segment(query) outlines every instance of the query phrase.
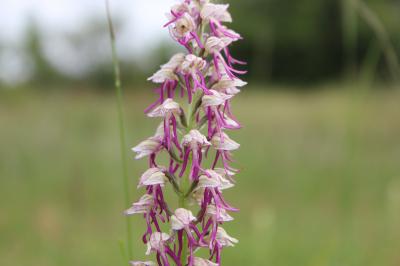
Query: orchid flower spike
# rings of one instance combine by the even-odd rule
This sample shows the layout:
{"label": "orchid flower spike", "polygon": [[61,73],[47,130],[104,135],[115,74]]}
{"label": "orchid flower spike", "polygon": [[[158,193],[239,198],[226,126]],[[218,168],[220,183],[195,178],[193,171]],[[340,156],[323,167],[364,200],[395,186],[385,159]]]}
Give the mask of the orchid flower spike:
{"label": "orchid flower spike", "polygon": [[[230,236],[221,226],[234,220],[230,213],[238,211],[226,201],[223,192],[235,185],[234,176],[238,171],[229,165],[233,162],[232,153],[239,148],[240,144],[230,138],[227,131],[241,129],[239,121],[234,117],[231,101],[247,83],[238,76],[247,72],[237,68],[245,63],[232,57],[230,50],[231,44],[243,38],[224,24],[232,22],[228,4],[217,4],[210,0],[181,0],[168,11],[166,24],[172,39],[185,49],[185,53],[177,53],[148,79],[155,84],[156,100],[145,109],[146,116],[161,120],[154,135],[144,140],[131,150],[136,153],[135,159],[148,158],[149,167],[138,179],[138,188],[144,191],[144,195],[124,212],[128,216],[139,214],[144,218],[147,226],[142,237],[143,243],[147,245],[147,255],[155,255],[148,261],[131,261],[130,266],[171,266],[221,266],[223,249],[237,244],[238,240]],[[178,198],[179,206],[172,211],[165,196],[165,191],[172,188]],[[206,249],[210,255],[205,258],[200,258],[198,249]],[[212,159],[205,160],[211,153]],[[169,164],[161,167],[160,162]]]}

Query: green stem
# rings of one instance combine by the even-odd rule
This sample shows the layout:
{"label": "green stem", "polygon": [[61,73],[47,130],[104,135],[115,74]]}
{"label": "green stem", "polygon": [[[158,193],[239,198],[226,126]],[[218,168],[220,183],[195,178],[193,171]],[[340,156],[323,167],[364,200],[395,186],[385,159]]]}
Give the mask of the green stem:
{"label": "green stem", "polygon": [[[124,188],[124,192],[125,206],[129,206],[130,202],[129,183],[127,165],[127,160],[125,150],[126,145],[125,134],[125,129],[123,113],[123,102],[121,81],[120,72],[120,66],[117,54],[115,33],[110,12],[108,0],[106,0],[106,5],[107,17],[109,28],[111,45],[112,53],[112,58],[114,70],[115,80],[115,88],[117,104],[117,108],[119,129],[120,153],[122,165],[122,178]],[[128,219],[126,219],[126,233],[127,248],[129,260],[131,260],[133,256],[133,250],[132,227]]]}
{"label": "green stem", "polygon": [[[181,180],[180,186],[180,190],[182,193],[179,197],[179,208],[187,208],[187,198],[191,194],[187,192],[191,189],[191,185],[189,181],[190,179],[190,172],[192,161],[192,157],[190,156],[189,155],[188,166],[185,174]],[[188,132],[193,129],[193,125],[192,124],[194,116],[196,112],[197,105],[195,99],[193,99],[192,103],[188,104],[187,113],[186,119],[187,129]],[[187,245],[188,247],[188,240],[187,238],[184,234],[183,237],[182,245],[183,245],[182,251],[181,262],[182,266],[185,266],[187,263],[188,250]]]}
{"label": "green stem", "polygon": [[[183,235],[182,248],[181,265],[184,266],[187,264],[188,248],[188,240],[184,233]],[[179,207],[181,208],[185,208],[185,210],[187,206],[186,201],[186,197],[185,195],[181,195],[179,198]]]}

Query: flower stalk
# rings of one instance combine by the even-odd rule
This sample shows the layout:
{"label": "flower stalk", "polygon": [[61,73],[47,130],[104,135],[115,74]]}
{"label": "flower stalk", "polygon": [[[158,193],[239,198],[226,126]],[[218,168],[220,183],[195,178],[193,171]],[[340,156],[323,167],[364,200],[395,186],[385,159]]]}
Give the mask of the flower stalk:
{"label": "flower stalk", "polygon": [[[154,74],[148,79],[158,85],[156,89],[157,100],[144,110],[147,116],[161,120],[155,134],[132,149],[137,154],[136,159],[148,157],[149,169],[142,174],[138,188],[145,188],[145,194],[124,213],[128,215],[142,214],[148,226],[141,240],[148,246],[147,255],[154,254],[156,262],[132,261],[131,265],[189,266],[222,265],[222,249],[232,246],[239,241],[229,236],[222,227],[223,223],[234,220],[228,213],[239,211],[227,203],[221,192],[234,186],[233,176],[239,171],[230,166],[233,161],[232,152],[241,146],[227,135],[227,130],[240,130],[241,126],[232,113],[231,100],[246,83],[236,76],[247,72],[237,69],[235,65],[246,64],[232,57],[229,47],[232,43],[242,39],[240,35],[223,25],[232,21],[227,5],[215,4],[208,0],[183,0],[171,8],[166,25],[173,39],[186,50],[186,53],[179,53],[175,55]],[[175,210],[171,211],[164,197],[167,183],[170,183],[177,197],[177,205]],[[160,165],[157,159],[162,152],[169,156],[169,166]],[[196,252],[200,249],[206,249],[210,252],[207,258],[196,257]],[[168,233],[160,230],[163,223],[168,223],[171,227]],[[211,165],[206,165],[204,158],[213,156]],[[186,111],[181,107],[186,101]]]}

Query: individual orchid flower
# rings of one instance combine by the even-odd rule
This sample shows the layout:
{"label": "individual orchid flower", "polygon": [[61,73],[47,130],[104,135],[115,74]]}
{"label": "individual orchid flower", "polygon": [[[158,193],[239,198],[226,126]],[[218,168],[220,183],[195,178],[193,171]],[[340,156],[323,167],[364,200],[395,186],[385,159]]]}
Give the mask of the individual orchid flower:
{"label": "individual orchid flower", "polygon": [[193,231],[199,239],[201,237],[200,233],[197,228],[193,223],[197,219],[193,215],[191,211],[183,208],[178,208],[175,212],[171,217],[171,224],[172,230],[178,231],[178,244],[179,242],[178,251],[178,256],[181,256],[183,241],[182,240],[184,231],[188,239],[189,252],[190,252],[188,260],[189,261],[189,265],[193,265],[194,261],[194,248],[199,245],[194,237],[193,238],[192,231]]}
{"label": "individual orchid flower", "polygon": [[[175,254],[174,253],[170,248],[168,245],[171,240],[171,236],[165,233],[156,232],[151,235],[150,240],[147,244],[148,246],[146,253],[146,255],[150,255],[154,251],[157,255],[157,259],[159,263],[159,265],[169,266],[170,264],[167,255],[171,257],[171,258],[175,263],[179,265],[179,261]],[[162,262],[163,264],[160,263]]]}
{"label": "individual orchid flower", "polygon": [[215,90],[210,90],[210,95],[204,95],[202,99],[202,105],[205,109],[206,114],[208,122],[208,137],[211,138],[214,134],[214,132],[219,132],[217,133],[222,134],[222,129],[235,129],[240,127],[239,123],[238,123],[224,113],[229,99],[230,99],[234,96],[223,93],[221,93]]}
{"label": "individual orchid flower", "polygon": [[185,233],[187,237],[189,242],[188,244],[190,253],[189,258],[189,264],[192,264],[194,258],[193,256],[195,248],[198,244],[196,240],[192,234],[192,230],[200,238],[200,234],[193,222],[196,221],[196,217],[194,217],[191,211],[183,208],[178,208],[171,217],[171,226],[172,230],[177,231],[178,237],[178,256],[180,257],[183,246],[183,234]]}
{"label": "individual orchid flower", "polygon": [[215,258],[216,264],[217,262],[219,266],[221,262],[221,253],[223,248],[226,247],[232,247],[239,242],[238,241],[238,240],[228,235],[226,231],[220,226],[219,226],[216,233],[215,238],[209,237],[207,237],[207,239],[210,243],[211,246],[212,244],[212,254],[211,258]]}
{"label": "individual orchid flower", "polygon": [[164,118],[164,138],[165,144],[168,150],[172,149],[171,148],[173,142],[179,149],[177,130],[177,118],[181,113],[181,109],[178,103],[177,103],[170,98],[166,99],[161,105],[157,107],[152,111],[147,114],[150,117],[160,117]]}
{"label": "individual orchid flower", "polygon": [[[235,40],[228,37],[224,37],[220,38],[215,36],[210,36],[207,40],[205,46],[205,50],[210,54],[212,54],[213,58],[214,70],[215,68],[218,79],[221,79],[224,74],[228,75],[231,79],[235,78],[235,74],[244,74],[247,72],[238,70],[232,67],[232,63],[244,63],[240,61],[235,59],[230,56],[229,50],[226,48]],[[228,59],[227,63],[225,59],[221,52],[224,51]],[[222,73],[221,65],[225,71]]]}
{"label": "individual orchid flower", "polygon": [[200,12],[198,9],[198,6],[194,6],[190,5],[190,1],[186,1],[184,2],[173,6],[170,14],[166,14],[170,21],[163,26],[169,26],[170,28],[171,35],[177,42],[185,47],[189,52],[193,52],[190,46],[189,47],[190,42],[194,40],[199,46],[202,46],[199,36],[197,34],[197,30],[198,26],[196,23],[196,19]]}
{"label": "individual orchid flower", "polygon": [[226,133],[222,132],[222,134],[215,134],[212,139],[211,142],[213,146],[217,151],[213,166],[215,166],[217,161],[218,161],[219,157],[222,157],[222,160],[224,168],[231,171],[235,171],[235,169],[233,169],[229,166],[229,162],[233,161],[232,160],[231,155],[231,151],[237,150],[240,146],[240,144],[231,139]]}
{"label": "individual orchid flower", "polygon": [[188,134],[183,137],[182,144],[184,146],[184,150],[183,165],[180,174],[182,176],[186,169],[189,159],[190,154],[192,154],[192,166],[190,171],[190,175],[191,179],[195,180],[199,171],[202,160],[203,154],[203,147],[210,146],[210,142],[208,142],[207,138],[203,135],[197,130],[191,130]]}
{"label": "individual orchid flower", "polygon": [[[130,261],[131,266],[146,266],[150,265],[167,266],[221,266],[222,249],[233,246],[239,241],[227,234],[222,225],[233,220],[231,212],[239,211],[225,200],[223,193],[235,185],[233,177],[238,171],[232,168],[232,153],[241,146],[229,137],[227,131],[242,128],[232,111],[231,101],[247,83],[241,80],[238,76],[246,72],[235,69],[235,65],[243,65],[244,63],[232,57],[229,48],[232,43],[243,38],[233,30],[226,27],[225,22],[233,22],[227,4],[216,4],[209,0],[181,0],[173,6],[167,16],[168,20],[165,26],[169,28],[172,39],[187,49],[186,53],[179,53],[175,55],[148,79],[156,84],[157,100],[144,110],[147,116],[162,119],[154,136],[148,138],[132,149],[136,154],[136,159],[149,157],[149,168],[140,176],[138,187],[146,193],[125,212],[126,215],[140,214],[145,218],[147,228],[141,238],[148,248],[146,254],[155,254],[156,263],[149,261]],[[169,187],[166,183],[171,183],[180,204],[174,212],[170,210],[164,194]],[[210,255],[206,258],[199,258],[198,249],[207,249]],[[158,160],[165,162],[165,155],[170,164],[165,167],[158,165]],[[215,153],[215,159],[210,163],[205,158]],[[169,234],[163,233],[163,228],[170,228]]]}
{"label": "individual orchid flower", "polygon": [[161,123],[158,127],[154,136],[147,139],[143,141],[136,146],[132,148],[132,151],[136,153],[135,159],[140,159],[149,156],[149,163],[150,167],[152,167],[156,166],[155,157],[156,159],[157,154],[161,152],[163,148],[164,138],[164,123]]}
{"label": "individual orchid flower", "polygon": [[168,208],[164,200],[163,193],[160,186],[152,186],[147,189],[147,194],[143,195],[138,202],[132,204],[131,208],[127,209],[124,213],[127,215],[143,214],[146,220],[147,226],[147,230],[143,236],[143,240],[146,244],[148,241],[148,237],[153,233],[152,224],[155,226],[157,231],[161,232],[159,224],[159,220],[163,222],[169,219],[168,214]]}
{"label": "individual orchid flower", "polygon": [[184,38],[191,34],[196,28],[196,26],[195,22],[193,18],[190,14],[186,13],[184,13],[176,22],[174,27],[173,28],[173,35],[176,36],[177,39],[182,38]]}
{"label": "individual orchid flower", "polygon": [[173,97],[178,86],[179,81],[179,77],[176,72],[177,68],[181,65],[185,58],[185,54],[181,53],[178,53],[171,57],[171,58],[166,64],[162,65],[160,69],[149,78],[148,80],[162,85],[154,90],[159,94],[159,98],[153,103],[145,109],[145,113],[148,113],[158,105],[164,102],[165,98],[173,98]]}
{"label": "individual orchid flower", "polygon": [[202,71],[206,68],[207,62],[202,58],[192,54],[188,54],[182,64],[180,70],[184,78],[188,94],[189,102],[190,104],[192,100],[192,95],[198,88],[206,92],[208,91],[205,81],[205,77]]}

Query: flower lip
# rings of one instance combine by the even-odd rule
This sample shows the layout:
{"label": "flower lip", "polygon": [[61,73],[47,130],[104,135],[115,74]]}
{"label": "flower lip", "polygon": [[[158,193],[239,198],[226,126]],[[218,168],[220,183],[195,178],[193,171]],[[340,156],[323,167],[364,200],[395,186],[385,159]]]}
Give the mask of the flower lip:
{"label": "flower lip", "polygon": [[174,215],[171,216],[171,225],[172,229],[177,231],[180,230],[181,230],[190,225],[191,222],[196,220],[191,211],[183,208],[178,208],[180,209],[175,210]]}
{"label": "flower lip", "polygon": [[141,177],[138,187],[138,188],[146,186],[158,185],[162,185],[163,186],[167,180],[167,178],[165,174],[160,168],[154,168],[156,167],[148,169]]}

